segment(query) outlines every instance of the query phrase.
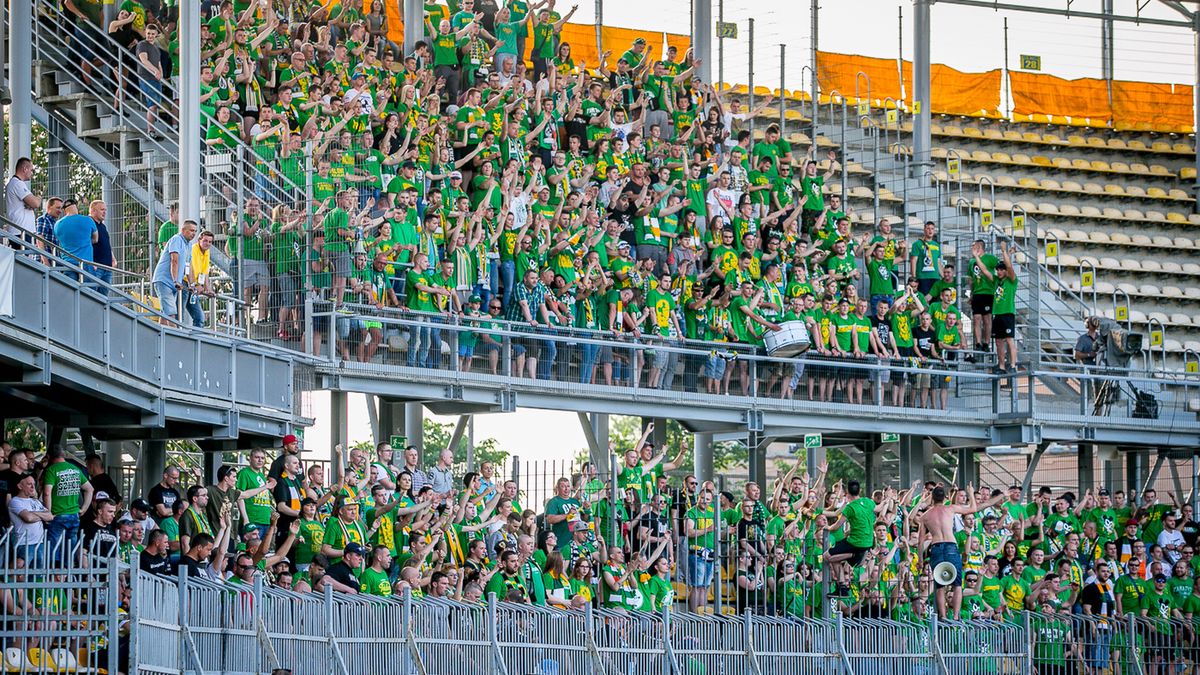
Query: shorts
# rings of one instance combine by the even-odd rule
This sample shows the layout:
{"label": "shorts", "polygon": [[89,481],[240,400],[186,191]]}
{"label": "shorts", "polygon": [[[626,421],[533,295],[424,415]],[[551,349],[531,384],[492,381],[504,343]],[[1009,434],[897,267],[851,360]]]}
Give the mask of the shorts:
{"label": "shorts", "polygon": [[146,78],[140,80],[140,89],[143,96],[144,104],[149,108],[154,108],[158,106],[162,99],[162,83],[158,80]]}
{"label": "shorts", "polygon": [[829,555],[835,555],[850,554],[850,558],[845,561],[853,567],[860,564],[870,547],[861,548],[853,546],[845,538],[829,549]]}
{"label": "shorts", "polygon": [[705,370],[705,376],[709,379],[715,380],[723,378],[727,367],[727,362],[723,357],[717,354],[711,354],[708,358]]}
{"label": "shorts", "polygon": [[249,288],[257,286],[265,286],[270,282],[268,262],[261,260],[242,260],[243,276],[242,280],[245,288]]}
{"label": "shorts", "polygon": [[[934,390],[946,389],[949,385],[951,377],[948,375],[931,373],[929,376],[930,378],[930,385]],[[940,365],[940,369],[948,370],[953,368],[953,364],[947,363]]]}
{"label": "shorts", "polygon": [[1015,315],[1011,314],[998,314],[993,316],[992,329],[992,337],[995,339],[1010,339],[1015,337]]}
{"label": "shorts", "polygon": [[[931,545],[928,550],[931,569],[943,562],[948,562],[954,565],[956,572],[955,579],[948,585],[952,587],[961,587],[962,583],[962,559],[957,544],[949,542],[939,542]],[[941,586],[941,584],[937,584],[935,579],[935,585]]]}
{"label": "shorts", "polygon": [[706,588],[711,585],[715,568],[715,562],[711,559],[706,559],[699,554],[697,550],[693,550],[689,553],[688,560],[688,585],[692,587],[701,588]]}
{"label": "shorts", "polygon": [[279,307],[288,308],[299,306],[299,293],[301,285],[301,281],[299,275],[289,272],[276,275],[276,280],[278,291],[278,298],[276,303]]}
{"label": "shorts", "polygon": [[929,388],[931,384],[931,375],[927,372],[918,372],[913,374],[913,386],[918,389]]}
{"label": "shorts", "polygon": [[332,267],[335,276],[345,278],[349,276],[351,261],[351,257],[349,251],[327,251],[329,256],[329,261]]}
{"label": "shorts", "polygon": [[918,278],[918,291],[924,296],[928,296],[930,291],[938,280],[937,278]]}
{"label": "shorts", "polygon": [[812,235],[813,228],[821,215],[824,211],[809,209],[802,209],[801,216],[801,233]]}
{"label": "shorts", "polygon": [[973,314],[979,316],[991,315],[994,299],[994,295],[973,294],[971,298],[971,309]]}
{"label": "shorts", "polygon": [[461,358],[470,358],[474,356],[475,344],[463,344],[461,341],[458,348],[458,356]]}

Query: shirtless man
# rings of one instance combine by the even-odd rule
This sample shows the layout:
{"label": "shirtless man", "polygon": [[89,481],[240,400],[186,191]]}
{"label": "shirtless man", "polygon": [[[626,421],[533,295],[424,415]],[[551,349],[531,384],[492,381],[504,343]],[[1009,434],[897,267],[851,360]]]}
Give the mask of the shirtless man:
{"label": "shirtless man", "polygon": [[[944,486],[939,485],[934,487],[931,494],[932,504],[920,517],[919,523],[920,527],[919,540],[923,541],[925,532],[929,534],[931,542],[926,553],[931,569],[943,562],[950,562],[955,566],[956,574],[953,582],[949,585],[952,590],[951,604],[952,608],[951,618],[956,620],[960,612],[962,597],[962,558],[954,533],[954,516],[972,514],[1001,503],[1006,497],[1003,493],[982,504],[976,504],[973,486],[967,486],[967,492],[970,497],[970,505],[945,505],[946,493]],[[940,619],[947,619],[945,591],[947,587],[935,581],[937,611]]]}

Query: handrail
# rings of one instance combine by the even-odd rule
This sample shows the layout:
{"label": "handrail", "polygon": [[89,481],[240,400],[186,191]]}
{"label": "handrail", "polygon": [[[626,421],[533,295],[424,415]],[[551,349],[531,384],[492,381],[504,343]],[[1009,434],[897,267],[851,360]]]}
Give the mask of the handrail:
{"label": "handrail", "polygon": [[860,85],[862,80],[865,80],[866,84],[866,98],[869,108],[871,101],[871,81],[869,75],[862,71],[858,71],[855,76],[855,94],[856,102],[861,102],[863,99],[861,93],[861,89]]}
{"label": "handrail", "polygon": [[[1166,328],[1159,319],[1150,316],[1147,321],[1147,325],[1150,341],[1147,351],[1147,370],[1154,372],[1154,353],[1156,348],[1158,349],[1163,368],[1165,369],[1167,356],[1166,347]],[[1154,344],[1157,339],[1158,345]]]}
{"label": "handrail", "polygon": [[[961,196],[963,192],[963,175],[965,168],[962,156],[956,149],[949,149],[947,152],[947,173],[951,180],[957,180],[958,186],[958,195]],[[958,160],[958,165],[957,178],[951,173],[949,163],[952,158]]]}
{"label": "handrail", "polygon": [[[871,168],[873,200],[872,213],[872,222],[877,223],[879,216],[879,173],[878,169],[879,153],[879,125],[868,115],[859,115],[859,127],[865,129],[871,129],[875,132],[870,134],[873,140],[872,155],[872,164]],[[845,186],[843,182],[843,190],[845,190]]]}
{"label": "handrail", "polygon": [[[1010,221],[1010,238],[1015,241],[1019,233],[1026,248],[1028,248],[1031,228],[1028,213],[1025,208],[1015,203],[1012,209]],[[1020,217],[1020,221],[1017,220],[1019,211]],[[1019,221],[1020,227],[1017,226]]]}
{"label": "handrail", "polygon": [[[980,230],[992,230],[996,225],[995,185],[990,176],[985,175],[978,177],[977,186],[980,214]],[[987,208],[984,207],[983,188],[985,180],[990,187],[990,197]],[[983,215],[986,211],[991,214],[990,222],[985,224],[983,221]],[[972,233],[978,236],[978,231]],[[961,169],[960,171],[960,181],[961,179]]]}
{"label": "handrail", "polygon": [[[1089,306],[1094,309],[1097,305],[1098,297],[1096,288],[1097,282],[1096,266],[1085,257],[1079,260],[1079,268],[1080,282],[1079,286],[1081,295],[1086,293],[1085,289],[1090,289],[1092,300]],[[1089,269],[1091,273],[1091,281],[1089,286],[1084,286],[1087,280],[1086,273]]]}
{"label": "handrail", "polygon": [[[1131,305],[1129,296],[1126,291],[1120,288],[1115,288],[1112,295],[1113,299],[1114,313],[1114,318],[1119,322],[1123,322],[1128,330],[1132,331],[1132,323],[1130,309]],[[1125,315],[1123,320],[1121,316],[1122,312]],[[1118,299],[1123,298],[1123,303]]]}

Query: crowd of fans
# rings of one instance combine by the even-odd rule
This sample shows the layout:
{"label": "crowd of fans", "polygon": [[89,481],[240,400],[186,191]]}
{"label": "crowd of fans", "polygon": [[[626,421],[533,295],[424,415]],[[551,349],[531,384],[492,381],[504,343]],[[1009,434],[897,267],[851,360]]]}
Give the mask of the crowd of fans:
{"label": "crowd of fans", "polygon": [[[978,241],[961,276],[944,260],[935,225],[928,222],[911,242],[886,218],[868,231],[854,231],[851,210],[824,183],[838,166],[834,151],[818,163],[815,148],[795,148],[774,123],[758,138],[749,129],[757,110],[697,79],[692,53],[657,49],[638,38],[618,59],[606,51],[595,64],[576,60],[559,33],[575,8],[561,15],[553,2],[462,0],[425,4],[425,39],[408,55],[391,42],[381,3],[355,1],[309,6],[224,1],[203,4],[201,92],[210,165],[246,151],[247,197],[214,222],[199,223],[234,260],[228,272],[255,313],[283,341],[300,339],[311,326],[314,351],[367,362],[401,347],[407,366],[444,367],[442,341],[450,343],[449,363],[476,370],[668,388],[682,370],[685,387],[715,393],[755,391],[760,395],[860,402],[866,391],[894,404],[945,408],[949,377],[910,370],[924,366],[952,369],[956,358],[994,349],[1000,372],[1015,368],[1015,270],[1005,247],[997,257]],[[143,82],[176,73],[175,6],[126,0],[108,30],[133,49]],[[814,363],[754,368],[736,354],[764,351],[770,334],[790,325],[807,334]],[[510,329],[532,336],[578,331],[599,341],[567,350],[551,339],[521,338],[505,349]],[[158,245],[182,254],[197,235],[183,235],[176,212],[159,230]],[[190,288],[183,257],[175,279],[156,278],[165,307]],[[703,342],[696,357],[668,350],[686,341]],[[147,106],[160,105],[157,85],[141,89]],[[404,315],[417,325],[377,321],[378,314]],[[648,345],[652,351],[616,349],[601,342]],[[965,322],[958,305],[969,296],[972,319]],[[95,22],[78,12],[80,27]]]}

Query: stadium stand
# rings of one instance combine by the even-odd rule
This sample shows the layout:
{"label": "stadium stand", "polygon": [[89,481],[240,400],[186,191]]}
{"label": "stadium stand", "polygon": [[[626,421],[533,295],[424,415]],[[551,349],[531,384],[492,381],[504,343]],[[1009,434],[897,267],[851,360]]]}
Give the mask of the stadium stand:
{"label": "stadium stand", "polygon": [[[1151,334],[1151,347],[1178,354],[1199,347],[1195,199],[1189,192],[1191,144],[1145,128],[1114,130],[1069,117],[940,116],[934,132],[936,215],[925,219],[884,168],[910,154],[911,130],[894,100],[866,95],[872,154],[812,122],[798,93],[761,91],[698,82],[687,48],[660,54],[639,35],[619,58],[577,61],[559,37],[568,18],[548,2],[427,4],[427,40],[407,56],[390,39],[382,4],[352,0],[298,16],[276,3],[209,2],[204,41],[205,226],[163,219],[154,241],[128,241],[116,257],[137,255],[167,320],[203,325],[218,312],[213,289],[226,291],[256,319],[240,326],[256,337],[346,362],[512,374],[670,389],[677,373],[692,392],[770,396],[862,405],[891,391],[891,405],[944,409],[956,372],[1013,374],[1029,308],[1017,294],[1042,262],[1051,288]],[[416,448],[338,449],[341,472],[301,460],[294,435],[276,457],[255,449],[247,467],[224,466],[210,485],[170,467],[145,494],[125,494],[94,457],[80,467],[58,447],[40,459],[22,448],[6,448],[0,556],[7,672],[99,672],[131,658],[165,658],[108,619],[120,605],[182,647],[175,673],[246,659],[268,670],[297,662],[299,636],[330,644],[312,659],[342,660],[332,618],[319,636],[316,616],[336,611],[363,654],[377,637],[413,661],[447,672],[472,648],[526,673],[627,658],[619,667],[714,672],[731,647],[714,638],[745,630],[743,659],[766,634],[764,658],[817,657],[856,673],[871,659],[941,660],[939,671],[1160,672],[1199,667],[1200,525],[1182,493],[1056,490],[994,482],[949,489],[938,481],[875,489],[791,462],[772,486],[748,483],[735,495],[679,471],[685,460],[649,443],[650,426],[614,474],[589,463],[555,481],[554,497],[530,504],[519,482],[453,465],[449,449],[423,467]],[[174,84],[171,73],[173,8],[125,0],[108,27],[41,1],[43,33],[70,25],[68,46],[37,36],[39,103],[108,158],[116,176],[171,167]],[[771,348],[782,323],[804,328],[815,362],[779,372],[745,364]],[[90,262],[97,251],[62,220],[22,245]],[[560,352],[548,335],[611,336],[613,344]],[[965,205],[973,220],[949,241],[937,223]],[[1015,232],[1016,214],[1037,219],[1032,244]],[[152,177],[145,192],[151,219],[164,207]],[[81,625],[79,632],[50,638],[38,631],[61,622]],[[676,363],[672,345],[700,348],[703,359]],[[971,319],[994,318],[994,334],[976,334]],[[340,662],[341,673],[372,670],[363,662]],[[662,348],[625,354],[620,341]],[[1000,214],[992,232],[975,224]],[[883,639],[899,654],[877,654]]]}

